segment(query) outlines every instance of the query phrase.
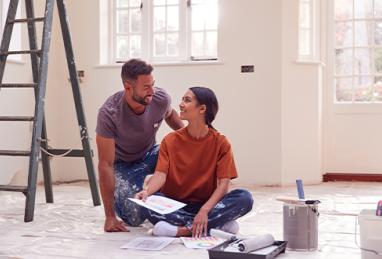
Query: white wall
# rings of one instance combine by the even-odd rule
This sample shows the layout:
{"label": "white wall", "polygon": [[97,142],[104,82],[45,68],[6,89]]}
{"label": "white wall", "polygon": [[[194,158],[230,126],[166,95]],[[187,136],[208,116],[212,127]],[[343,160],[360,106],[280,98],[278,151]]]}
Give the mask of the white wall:
{"label": "white wall", "polygon": [[[330,87],[323,88],[323,69],[317,64],[297,64],[297,18],[298,0],[279,1],[275,0],[220,0],[221,9],[220,16],[219,49],[220,64],[210,65],[187,65],[175,66],[155,65],[154,74],[158,85],[165,88],[173,98],[173,105],[177,110],[180,98],[188,86],[201,85],[211,87],[216,92],[222,107],[214,125],[229,138],[232,144],[240,176],[237,182],[267,185],[280,184],[292,184],[297,177],[308,183],[316,183],[321,181],[322,172],[378,172],[382,166],[379,158],[382,123],[378,122],[381,114],[351,114],[338,111],[331,103]],[[120,66],[99,66],[99,7],[95,0],[67,1],[67,4],[77,68],[85,71],[85,82],[80,85],[90,134],[93,138],[91,144],[95,152],[95,168],[97,164],[95,141],[95,130],[97,111],[107,97],[123,88],[120,81]],[[47,95],[47,122],[51,146],[58,148],[81,148],[73,101],[58,20],[55,16]],[[53,179],[63,181],[87,178],[83,158],[53,158],[52,163]],[[7,160],[0,163],[8,166],[7,171],[13,172],[25,168],[25,164]],[[7,76],[21,78],[28,75],[20,70],[25,66],[13,64],[13,71]],[[255,64],[255,73],[242,74],[239,67],[244,64]],[[13,97],[4,102],[0,99],[0,112],[4,111],[19,98]],[[158,134],[158,142],[170,129],[163,125]],[[17,109],[31,111],[24,104],[29,104],[26,96]],[[8,138],[2,137],[0,142],[10,145]],[[7,136],[11,130],[6,128],[1,136]],[[9,175],[0,179],[6,182],[13,176]],[[20,140],[26,146],[30,146],[30,141]],[[324,90],[323,108],[321,95]]]}
{"label": "white wall", "polygon": [[[280,154],[281,92],[281,64],[281,5],[279,0],[261,1],[243,0],[237,1],[221,0],[219,52],[222,65],[155,66],[155,74],[157,85],[165,88],[173,98],[173,104],[176,110],[181,96],[189,86],[202,85],[210,87],[216,91],[221,107],[215,125],[222,132],[227,135],[232,143],[240,176],[239,181],[244,183],[275,184],[280,183]],[[84,70],[86,75],[85,82],[81,86],[89,129],[93,138],[96,121],[97,111],[107,97],[122,88],[120,80],[120,67],[98,67],[99,40],[99,9],[93,0],[67,1],[68,12],[78,68]],[[60,123],[65,126],[59,128],[60,145],[76,144],[78,135],[69,88],[69,84],[66,80],[66,68],[60,64],[57,79],[60,83],[60,102],[67,102],[66,108],[60,110]],[[81,159],[64,159],[57,159],[57,170],[60,171],[58,180],[86,179],[85,166]],[[241,74],[239,67],[243,64],[255,64],[255,74]],[[169,127],[162,127],[158,136],[158,141],[169,131]],[[59,60],[60,53],[54,54]],[[92,145],[95,150],[94,139]],[[56,49],[61,51],[61,47]]]}
{"label": "white wall", "polygon": [[321,157],[322,128],[321,130],[322,86],[322,70],[320,65],[315,63],[307,63],[297,62],[298,58],[298,0],[291,0],[287,1],[282,1],[283,5],[282,36],[283,34],[282,48],[282,111],[281,109],[282,116],[281,137],[282,141],[281,150],[281,171],[282,175],[281,180],[281,184],[290,184],[294,183],[296,179],[301,179],[306,183],[320,183],[322,178]]}

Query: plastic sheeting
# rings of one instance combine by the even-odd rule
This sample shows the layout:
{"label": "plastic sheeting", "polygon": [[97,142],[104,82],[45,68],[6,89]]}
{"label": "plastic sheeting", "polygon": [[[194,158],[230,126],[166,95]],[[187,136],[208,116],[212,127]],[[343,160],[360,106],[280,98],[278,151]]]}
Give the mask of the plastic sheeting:
{"label": "plastic sheeting", "polygon": [[[43,187],[39,187],[37,194],[34,221],[29,223],[23,223],[25,199],[22,193],[0,192],[0,258],[140,258],[145,259],[180,258],[185,259],[189,258],[208,259],[208,251],[188,249],[178,240],[162,250],[157,252],[125,250],[119,248],[137,236],[150,235],[152,224],[144,223],[142,227],[130,228],[131,232],[127,233],[103,233],[104,214],[102,206],[94,207],[91,199],[90,190],[87,184],[73,185],[54,186],[53,190],[55,203],[46,205]],[[277,258],[300,258],[319,259],[338,258],[357,259],[361,258],[360,251],[354,241],[354,231],[356,216],[362,209],[375,209],[377,201],[381,199],[382,191],[382,183],[326,183],[318,185],[305,186],[305,193],[307,197],[321,200],[319,207],[320,216],[318,229],[319,233],[318,250],[313,252],[302,252],[288,251],[285,255],[281,255]],[[283,236],[282,202],[276,201],[277,196],[297,196],[296,187],[250,187],[253,193],[255,201],[253,211],[238,220],[242,235],[272,234],[276,240],[282,240]]]}

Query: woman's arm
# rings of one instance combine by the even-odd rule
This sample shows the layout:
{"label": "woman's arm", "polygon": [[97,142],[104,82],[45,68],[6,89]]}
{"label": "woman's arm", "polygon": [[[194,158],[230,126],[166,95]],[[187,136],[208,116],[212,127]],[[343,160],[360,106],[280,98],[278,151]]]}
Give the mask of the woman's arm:
{"label": "woman's arm", "polygon": [[195,217],[193,223],[192,229],[192,233],[193,237],[200,237],[204,234],[205,235],[207,235],[208,218],[208,214],[211,209],[215,207],[215,206],[224,196],[228,191],[229,184],[230,182],[230,178],[221,178],[223,179],[218,179],[217,187],[211,196],[208,200],[200,209],[198,213]]}
{"label": "woman's arm", "polygon": [[135,195],[136,198],[145,201],[147,197],[156,192],[159,191],[166,181],[167,174],[159,171],[156,171],[153,175],[149,180],[147,186],[140,192]]}

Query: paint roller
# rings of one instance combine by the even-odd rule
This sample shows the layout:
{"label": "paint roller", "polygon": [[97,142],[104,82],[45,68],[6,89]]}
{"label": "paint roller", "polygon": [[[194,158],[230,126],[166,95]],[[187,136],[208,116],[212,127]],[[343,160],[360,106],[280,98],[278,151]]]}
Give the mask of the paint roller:
{"label": "paint roller", "polygon": [[275,241],[274,237],[270,234],[264,234],[266,235],[261,235],[254,237],[242,240],[238,243],[238,247],[239,251],[246,253],[247,253],[260,249],[273,245]]}
{"label": "paint roller", "polygon": [[215,229],[211,229],[210,231],[210,235],[216,237],[229,240],[237,240],[237,246],[239,251],[245,253],[247,253],[263,248],[273,245],[275,241],[274,237],[270,234],[261,235],[245,238],[236,236],[236,235],[219,230]]}

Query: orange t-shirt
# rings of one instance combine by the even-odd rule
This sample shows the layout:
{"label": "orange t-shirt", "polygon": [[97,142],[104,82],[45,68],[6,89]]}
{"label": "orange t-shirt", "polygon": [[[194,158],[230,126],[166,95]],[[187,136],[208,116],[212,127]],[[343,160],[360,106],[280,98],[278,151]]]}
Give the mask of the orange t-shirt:
{"label": "orange t-shirt", "polygon": [[237,177],[237,173],[232,152],[231,146],[226,137],[222,135],[214,129],[210,129],[207,135],[201,139],[196,139],[189,135],[186,128],[183,128],[167,135],[161,143],[156,170],[167,174],[166,181],[161,190],[162,193],[168,197],[181,201],[190,202],[206,202],[215,190],[217,186],[217,179],[226,178],[232,179]]}

